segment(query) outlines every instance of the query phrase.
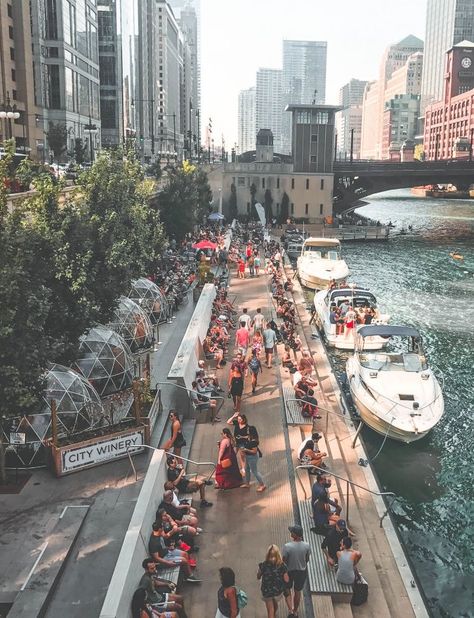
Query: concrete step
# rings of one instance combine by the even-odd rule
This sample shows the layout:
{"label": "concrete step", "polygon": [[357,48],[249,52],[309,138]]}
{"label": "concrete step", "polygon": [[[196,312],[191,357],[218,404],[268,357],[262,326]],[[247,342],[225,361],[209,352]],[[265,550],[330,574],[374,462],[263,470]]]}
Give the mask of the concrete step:
{"label": "concrete step", "polygon": [[19,592],[8,614],[9,618],[22,618],[26,616],[33,618],[44,615],[55,589],[58,584],[67,560],[73,548],[74,543],[80,531],[89,509],[88,504],[80,508],[74,507],[66,507],[56,525],[46,541],[44,550],[25,585],[24,589]]}
{"label": "concrete step", "polygon": [[334,618],[353,618],[352,607],[349,603],[344,603],[334,602],[333,604]]}
{"label": "concrete step", "polygon": [[[334,610],[333,601],[329,595],[325,595],[311,594],[314,614],[316,618],[322,617],[327,618],[336,618]],[[345,604],[343,605],[349,606]]]}

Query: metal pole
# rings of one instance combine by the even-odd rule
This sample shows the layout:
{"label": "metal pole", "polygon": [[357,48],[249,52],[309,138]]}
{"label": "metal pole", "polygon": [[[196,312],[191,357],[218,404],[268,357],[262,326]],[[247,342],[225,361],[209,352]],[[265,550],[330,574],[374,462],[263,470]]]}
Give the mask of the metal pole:
{"label": "metal pole", "polygon": [[470,144],[469,157],[469,161],[472,162],[473,148],[473,140],[474,128],[471,128],[470,135]]}
{"label": "metal pole", "polygon": [[350,481],[346,480],[346,520],[349,524],[349,482]]}
{"label": "metal pole", "polygon": [[150,101],[151,105],[150,125],[151,137],[151,154],[154,155],[155,153],[155,145],[154,124],[154,99],[153,97]]}
{"label": "metal pole", "polygon": [[354,138],[354,129],[351,129],[351,133],[350,152],[350,162],[352,165],[353,161],[353,156]]}
{"label": "metal pole", "polygon": [[177,156],[176,136],[176,113],[173,113],[173,140],[175,155]]}
{"label": "metal pole", "polygon": [[198,108],[197,113],[197,145],[198,165],[200,162],[201,147],[200,142],[200,111]]}
{"label": "metal pole", "polygon": [[365,424],[361,421],[354,436],[354,438],[351,446],[354,450],[356,442],[363,427],[363,424]]}
{"label": "metal pole", "polygon": [[93,141],[92,132],[92,126],[91,115],[89,115],[89,135],[90,151],[90,155],[91,163],[95,162],[94,161]]}
{"label": "metal pole", "polygon": [[52,443],[54,447],[57,447],[57,409],[56,402],[53,398],[53,400],[51,400],[51,423],[52,439]]}
{"label": "metal pole", "polygon": [[337,155],[338,139],[338,135],[336,131],[335,133],[335,141],[334,146],[335,150],[334,155],[334,161],[338,160],[337,159]]}

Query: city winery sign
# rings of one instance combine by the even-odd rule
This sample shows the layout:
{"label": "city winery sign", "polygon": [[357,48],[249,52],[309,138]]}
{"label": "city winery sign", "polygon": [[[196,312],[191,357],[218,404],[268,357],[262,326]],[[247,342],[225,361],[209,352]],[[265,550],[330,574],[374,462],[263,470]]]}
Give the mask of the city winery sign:
{"label": "city winery sign", "polygon": [[73,445],[59,449],[60,453],[60,462],[56,459],[56,464],[60,463],[59,475],[67,474],[76,471],[128,456],[128,450],[136,454],[144,450],[143,446],[145,443],[145,432],[144,428],[139,428],[102,438],[79,445]]}

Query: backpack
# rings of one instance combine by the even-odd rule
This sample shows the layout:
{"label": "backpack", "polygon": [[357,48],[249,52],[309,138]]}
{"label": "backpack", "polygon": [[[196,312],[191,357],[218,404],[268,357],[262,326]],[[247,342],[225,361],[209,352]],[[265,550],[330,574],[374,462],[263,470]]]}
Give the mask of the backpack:
{"label": "backpack", "polygon": [[260,366],[260,362],[256,357],[252,357],[250,361],[249,360],[249,365],[248,365],[252,372],[256,372],[259,370]]}
{"label": "backpack", "polygon": [[241,589],[236,587],[236,589],[237,605],[239,610],[242,609],[247,606],[248,602],[248,596],[246,592]]}

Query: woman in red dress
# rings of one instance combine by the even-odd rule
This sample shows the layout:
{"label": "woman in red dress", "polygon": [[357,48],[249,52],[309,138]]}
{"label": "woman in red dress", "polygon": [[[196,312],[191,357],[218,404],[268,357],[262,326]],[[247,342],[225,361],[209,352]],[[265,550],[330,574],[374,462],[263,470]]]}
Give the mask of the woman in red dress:
{"label": "woman in red dress", "polygon": [[222,436],[219,445],[218,459],[215,476],[216,484],[216,489],[230,489],[238,487],[242,484],[242,477],[239,469],[235,451],[235,441],[228,427],[222,430]]}

